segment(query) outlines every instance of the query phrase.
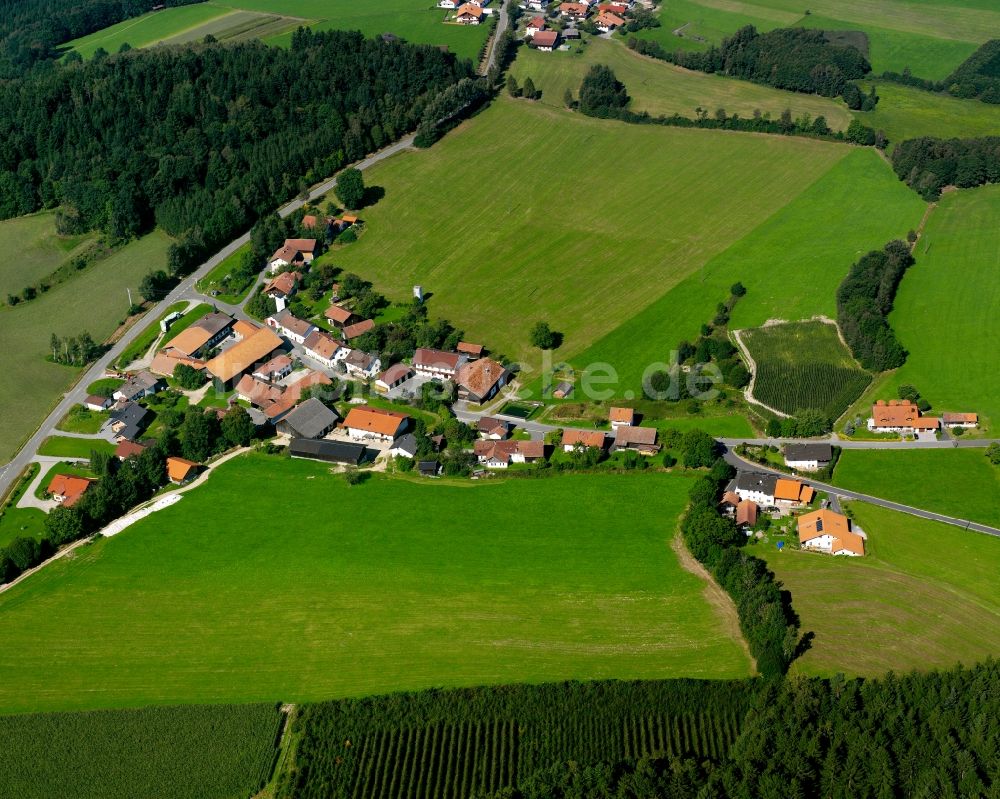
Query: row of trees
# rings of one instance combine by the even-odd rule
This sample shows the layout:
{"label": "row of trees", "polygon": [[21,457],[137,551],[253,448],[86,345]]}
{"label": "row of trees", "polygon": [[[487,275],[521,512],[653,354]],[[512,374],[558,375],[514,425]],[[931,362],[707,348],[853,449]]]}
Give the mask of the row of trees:
{"label": "row of trees", "polygon": [[928,201],[936,200],[944,187],[952,185],[962,188],[974,187],[988,183],[1000,182],[1000,135],[977,138],[944,140],[939,138],[925,137],[903,141],[893,151],[892,164],[897,176]]}
{"label": "row of trees", "polygon": [[73,366],[83,366],[97,359],[105,350],[105,345],[95,342],[89,332],[84,332],[76,336],[61,337],[52,332],[50,339],[51,361],[58,363]]}
{"label": "row of trees", "polygon": [[64,208],[64,227],[101,230],[111,240],[127,239],[157,224],[178,240],[168,256],[172,272],[180,273],[246,228],[247,224],[325,176],[449,110],[456,97],[448,91],[473,72],[470,64],[436,48],[365,38],[358,32],[297,30],[288,49],[269,47],[257,41],[133,51],[85,63],[55,66],[0,85],[0,219],[59,204]]}
{"label": "row of trees", "polygon": [[866,369],[874,371],[885,371],[902,365],[906,358],[906,351],[897,339],[887,320],[900,281],[906,270],[914,261],[908,243],[896,240],[888,243],[881,251],[871,251],[852,266],[848,275],[839,286],[837,294],[837,321],[844,338],[858,362]]}

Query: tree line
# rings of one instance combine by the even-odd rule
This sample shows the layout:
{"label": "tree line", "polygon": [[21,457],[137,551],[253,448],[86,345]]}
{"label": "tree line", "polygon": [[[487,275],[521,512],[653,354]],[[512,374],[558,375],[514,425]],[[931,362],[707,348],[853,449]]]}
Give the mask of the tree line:
{"label": "tree line", "polygon": [[948,77],[941,81],[930,80],[913,75],[909,68],[905,68],[902,72],[886,71],[880,77],[885,80],[928,91],[940,93],[946,92],[955,97],[963,99],[977,99],[983,102],[994,104],[1000,103],[1000,40],[993,39],[984,43],[967,59],[958,66]]}
{"label": "tree line", "polygon": [[976,138],[958,139],[943,139],[931,137],[922,137],[901,142],[894,150],[891,159],[893,168],[899,178],[925,199],[931,201],[938,199],[944,187],[953,185],[959,188],[967,188],[1000,181],[1000,135]]}
{"label": "tree line", "polygon": [[126,239],[158,225],[177,239],[168,256],[172,273],[181,273],[280,203],[307,189],[308,185],[419,126],[429,139],[435,122],[469,99],[454,88],[472,73],[470,64],[434,47],[364,38],[359,32],[297,30],[288,49],[269,47],[257,41],[132,51],[83,63],[57,65],[0,85],[0,219],[59,205],[58,226],[66,234],[98,229],[110,240]]}
{"label": "tree line", "polygon": [[881,251],[871,251],[853,265],[837,290],[837,322],[843,336],[854,356],[864,368],[873,371],[884,371],[901,366],[905,361],[907,353],[890,326],[887,317],[891,310],[898,285],[907,268],[915,262],[907,243],[897,240],[888,243]]}

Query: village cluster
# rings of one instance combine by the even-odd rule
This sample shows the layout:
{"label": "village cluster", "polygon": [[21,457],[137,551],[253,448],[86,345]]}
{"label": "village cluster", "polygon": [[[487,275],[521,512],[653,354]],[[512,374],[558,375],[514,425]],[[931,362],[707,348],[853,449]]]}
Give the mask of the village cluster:
{"label": "village cluster", "polygon": [[549,4],[538,0],[529,0],[523,5],[529,11],[538,12],[527,21],[523,37],[532,48],[545,52],[551,52],[563,43],[580,39],[579,25],[589,22],[597,32],[607,35],[626,24],[625,16],[633,5],[632,1],[604,3],[592,2],[562,2],[549,13]]}

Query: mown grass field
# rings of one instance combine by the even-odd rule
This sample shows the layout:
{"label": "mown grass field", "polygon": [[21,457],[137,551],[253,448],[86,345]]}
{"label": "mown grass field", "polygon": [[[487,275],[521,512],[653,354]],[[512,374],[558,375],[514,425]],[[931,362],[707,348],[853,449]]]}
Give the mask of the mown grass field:
{"label": "mown grass field", "polygon": [[[877,73],[889,70],[900,72],[908,66],[916,76],[939,80],[944,78],[1000,27],[1000,11],[992,0],[942,0],[932,3],[919,0],[820,0],[808,3],[808,10],[797,0],[745,0],[741,2],[722,0],[672,0],[663,4],[661,28],[639,32],[640,36],[657,40],[670,49],[702,49],[709,43],[715,43],[744,25],[752,24],[760,30],[796,26],[832,30],[863,30],[869,37],[869,59]],[[678,37],[672,32],[683,26],[684,37]]]}
{"label": "mown grass field", "polygon": [[946,194],[932,213],[915,251],[916,264],[908,270],[900,285],[889,321],[909,353],[905,364],[881,382],[878,391],[869,392],[867,399],[894,398],[899,384],[913,384],[931,403],[935,414],[946,411],[979,413],[984,427],[993,428],[1000,422],[1000,375],[996,363],[996,342],[1000,340],[1000,317],[995,310],[1000,306],[1000,228],[997,223],[1000,206],[1000,186],[994,185]]}
{"label": "mown grass field", "polygon": [[0,340],[4,344],[0,357],[4,378],[0,383],[0,410],[5,421],[0,427],[0,463],[8,460],[44,419],[58,399],[79,374],[79,370],[47,361],[51,333],[69,337],[87,331],[98,341],[104,340],[116,329],[128,310],[127,288],[131,288],[134,297],[138,297],[138,284],[148,271],[166,267],[166,253],[170,240],[165,234],[156,231],[122,249],[29,302],[0,313]]}
{"label": "mown grass field", "polygon": [[89,459],[92,451],[113,452],[115,445],[104,439],[94,439],[55,435],[45,439],[39,447],[39,454],[47,456],[82,458]]}
{"label": "mown grass field", "polygon": [[682,475],[587,475],[475,485],[411,481],[378,476],[352,487],[321,464],[256,455],[234,459],[174,506],[47,568],[0,596],[5,657],[0,658],[0,706],[12,712],[192,702],[303,700],[431,687],[598,678],[731,677],[749,674],[748,658],[703,594],[704,582],[682,568],[669,544],[692,481]]}
{"label": "mown grass field", "polygon": [[788,550],[778,554],[773,542],[762,546],[761,553],[792,596],[793,607],[801,618],[801,631],[815,633],[810,649],[792,665],[795,673],[830,676],[839,672],[851,676],[949,667],[961,662],[967,665],[1000,654],[1000,604],[996,591],[996,575],[1000,565],[1000,540],[862,503],[852,503],[859,525],[868,533],[867,554],[862,558],[840,558]]}
{"label": "mown grass field", "polygon": [[861,394],[871,381],[871,376],[858,365],[840,339],[835,325],[817,321],[765,326],[741,332],[741,339],[756,364],[753,392],[754,398],[777,410],[790,414],[807,409],[818,410],[832,420],[837,419]]}
{"label": "mown grass field", "polygon": [[93,239],[93,235],[61,236],[55,231],[54,212],[40,212],[29,215],[0,221],[0,250],[17,256],[6,259],[0,268],[0,314],[7,310],[6,299],[8,294],[20,295],[22,289],[37,282],[54,271],[75,253],[83,249],[85,244]]}
{"label": "mown grass field", "polygon": [[655,116],[678,114],[694,119],[699,106],[713,115],[718,108],[750,118],[757,110],[776,119],[788,108],[796,118],[807,114],[813,118],[822,115],[834,130],[846,129],[851,120],[850,113],[843,102],[817,96],[787,92],[745,81],[687,70],[631,52],[617,36],[613,41],[590,36],[580,51],[546,53],[526,48],[521,49],[510,71],[521,85],[528,76],[543,93],[541,103],[561,108],[564,104],[564,93],[568,88],[576,98],[584,75],[595,64],[609,65],[625,85],[632,100],[629,108],[638,112],[646,111]]}
{"label": "mown grass field", "polygon": [[[430,313],[450,319],[470,337],[537,369],[538,352],[530,349],[528,331],[534,320],[545,319],[565,337],[558,358],[572,357],[631,318],[718,253],[756,228],[851,151],[842,146],[809,140],[630,125],[591,118],[522,101],[502,98],[430,150],[395,157],[366,173],[366,183],[385,187],[386,198],[363,212],[369,229],[358,242],[336,253],[337,265],[360,274],[393,299],[405,299],[419,282],[429,294]],[[644,164],[642,169],[627,168],[608,156],[622,152]],[[705,298],[711,308],[726,295]],[[597,208],[622,209],[622,213],[601,213]]]}
{"label": "mown grass field", "polygon": [[[823,315],[834,318],[836,288],[860,253],[880,247],[890,239],[902,237],[921,220],[927,204],[900,182],[873,150],[849,149],[843,158],[786,205],[641,310],[635,310],[621,325],[574,359],[576,363],[608,362],[616,365],[624,385],[639,387],[644,368],[653,361],[665,361],[679,340],[695,338],[700,325],[713,317],[717,303],[725,299],[733,282],[742,281],[749,293],[735,306],[729,327],[736,329],[755,328],[770,319],[797,320]],[[722,181],[725,171],[716,173]]]}
{"label": "mown grass field", "polygon": [[931,450],[844,450],[834,473],[834,484],[865,493],[950,516],[1000,527],[1000,504],[996,501],[1000,491],[1000,469],[990,464],[982,448]]}
{"label": "mown grass field", "polygon": [[0,716],[0,735],[6,743],[0,755],[0,796],[4,799],[48,799],[55,796],[95,799],[114,797],[158,797],[162,799],[232,799],[254,795],[266,782],[276,755],[275,747],[282,717],[276,705],[214,705],[96,712]]}

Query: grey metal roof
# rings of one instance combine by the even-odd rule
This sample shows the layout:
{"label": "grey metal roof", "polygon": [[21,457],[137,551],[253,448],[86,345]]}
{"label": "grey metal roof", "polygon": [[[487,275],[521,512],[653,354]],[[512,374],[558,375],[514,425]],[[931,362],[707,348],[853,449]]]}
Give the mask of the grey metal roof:
{"label": "grey metal roof", "polygon": [[223,330],[233,325],[235,320],[227,314],[216,311],[206,315],[194,325],[203,330],[213,337]]}
{"label": "grey metal roof", "polygon": [[300,436],[306,438],[319,438],[335,425],[339,417],[336,413],[325,405],[317,398],[311,397],[288,413],[282,420],[281,424],[289,426]]}
{"label": "grey metal roof", "polygon": [[832,458],[832,446],[827,443],[790,443],[785,445],[784,450],[785,460],[799,461],[816,460],[822,462],[829,462]]}
{"label": "grey metal roof", "polygon": [[392,446],[392,449],[399,449],[410,454],[412,456],[416,454],[418,446],[416,437],[412,433],[408,433],[395,440]]}

